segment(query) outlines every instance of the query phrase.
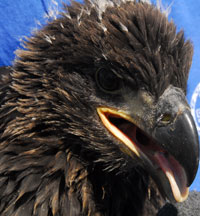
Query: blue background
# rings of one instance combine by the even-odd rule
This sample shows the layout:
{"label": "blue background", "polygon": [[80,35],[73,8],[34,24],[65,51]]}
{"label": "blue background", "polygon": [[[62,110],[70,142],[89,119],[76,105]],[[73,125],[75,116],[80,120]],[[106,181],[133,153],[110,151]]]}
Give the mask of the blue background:
{"label": "blue background", "polygon": [[[41,25],[45,23],[45,16],[51,15],[51,9],[56,10],[60,10],[61,4],[61,0],[56,0],[59,2],[57,3],[53,0],[0,0],[0,66],[11,65],[15,55],[14,51],[21,46],[20,41],[26,36],[30,36],[31,32],[35,30],[35,29],[39,29]],[[171,11],[169,15],[169,19],[173,19],[177,26],[177,30],[184,29],[186,38],[192,40],[194,47],[194,56],[188,83],[188,94],[187,96],[189,104],[193,94],[197,86],[200,82],[200,73],[199,75],[200,67],[199,61],[200,59],[200,14],[200,1],[192,0],[161,0],[164,7],[171,5]],[[200,168],[198,174],[194,182],[191,187],[191,190],[196,190],[200,191]],[[196,98],[199,99],[196,106],[200,105],[200,95]],[[153,4],[157,0],[152,0]]]}

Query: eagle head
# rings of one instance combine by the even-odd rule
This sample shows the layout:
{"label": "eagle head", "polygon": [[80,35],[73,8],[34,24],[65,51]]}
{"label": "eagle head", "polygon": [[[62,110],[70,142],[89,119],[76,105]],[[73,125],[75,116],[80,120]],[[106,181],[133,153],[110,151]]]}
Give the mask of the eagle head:
{"label": "eagle head", "polygon": [[[185,96],[186,92],[188,75],[192,59],[193,48],[190,42],[185,40],[183,31],[177,32],[174,21],[169,22],[165,14],[153,5],[143,1],[86,1],[84,5],[74,2],[67,6],[57,19],[51,21],[25,42],[25,50],[17,50],[17,57],[12,71],[10,80],[1,89],[1,111],[0,184],[2,205],[0,209],[1,215],[21,215],[22,207],[26,207],[26,215],[56,215],[132,215],[138,208],[142,208],[147,192],[149,178],[153,179],[164,198],[174,201],[180,202],[186,199],[188,195],[188,188],[193,181],[198,167],[199,151],[197,131]],[[128,203],[132,203],[134,207],[130,207]]]}

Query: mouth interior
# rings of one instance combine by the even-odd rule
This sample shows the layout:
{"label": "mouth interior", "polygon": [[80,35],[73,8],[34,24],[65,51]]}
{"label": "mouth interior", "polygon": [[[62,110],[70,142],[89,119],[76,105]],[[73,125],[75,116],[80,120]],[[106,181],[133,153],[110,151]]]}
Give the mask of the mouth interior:
{"label": "mouth interior", "polygon": [[148,154],[152,152],[150,151],[154,151],[156,150],[164,153],[167,154],[166,150],[165,152],[155,144],[151,138],[146,135],[143,131],[134,124],[127,120],[111,114],[108,114],[106,115],[111,124],[112,124],[116,127],[122,132],[130,139],[134,142],[134,144],[138,146],[142,151],[147,153]]}
{"label": "mouth interior", "polygon": [[[125,144],[127,143],[126,139],[130,141],[134,148],[135,154],[136,152],[139,157],[141,152],[148,158],[155,170],[159,173],[164,173],[168,180],[173,196],[173,200],[174,198],[177,202],[181,202],[186,199],[188,195],[187,178],[184,170],[177,160],[165,150],[158,145],[154,140],[147,135],[143,131],[130,121],[119,115],[108,112],[104,112],[103,114],[106,119],[104,124],[108,126],[105,126],[110,130],[112,134],[119,138],[120,136],[115,134],[123,134],[122,138],[120,138]],[[126,146],[130,147],[130,143]],[[112,130],[113,127],[116,130]],[[165,195],[167,195],[165,191]]]}

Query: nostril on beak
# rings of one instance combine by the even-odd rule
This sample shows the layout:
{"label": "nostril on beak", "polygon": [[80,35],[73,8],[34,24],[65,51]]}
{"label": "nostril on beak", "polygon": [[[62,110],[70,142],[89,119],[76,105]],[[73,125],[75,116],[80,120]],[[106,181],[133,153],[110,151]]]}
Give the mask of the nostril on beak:
{"label": "nostril on beak", "polygon": [[170,123],[171,122],[173,118],[171,114],[170,113],[166,113],[162,115],[160,119],[160,123],[165,125]]}

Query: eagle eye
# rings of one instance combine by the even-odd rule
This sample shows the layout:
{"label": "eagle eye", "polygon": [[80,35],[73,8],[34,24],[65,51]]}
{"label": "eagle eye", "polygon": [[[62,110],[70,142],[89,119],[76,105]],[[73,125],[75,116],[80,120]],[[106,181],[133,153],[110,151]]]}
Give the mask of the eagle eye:
{"label": "eagle eye", "polygon": [[96,80],[97,84],[101,90],[102,90],[107,93],[113,93],[111,94],[118,93],[122,86],[122,79],[115,74],[112,70],[105,68],[100,68],[96,73]]}

